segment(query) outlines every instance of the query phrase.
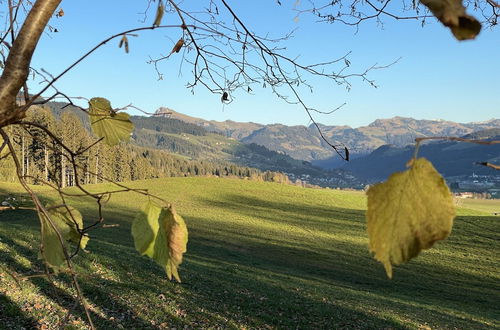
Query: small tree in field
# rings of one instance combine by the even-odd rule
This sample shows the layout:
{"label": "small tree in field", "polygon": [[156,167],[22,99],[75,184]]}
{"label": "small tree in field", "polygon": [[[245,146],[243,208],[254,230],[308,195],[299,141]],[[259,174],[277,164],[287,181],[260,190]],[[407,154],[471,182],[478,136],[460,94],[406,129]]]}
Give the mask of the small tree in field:
{"label": "small tree in field", "polygon": [[[148,24],[106,37],[57,75],[31,67],[32,57],[42,34],[52,31],[51,18],[64,15],[60,0],[10,0],[1,2],[5,12],[6,28],[1,32],[0,121],[0,158],[10,158],[15,165],[17,179],[31,196],[41,222],[41,254],[49,267],[68,271],[92,327],[92,322],[70,260],[88,244],[88,232],[103,223],[102,207],[112,193],[131,191],[148,196],[150,200],[134,220],[131,232],[139,254],[147,255],[164,267],[169,278],[173,277],[180,281],[177,269],[186,250],[187,230],[183,220],[169,203],[143,190],[130,188],[103,175],[101,153],[112,152],[121,153],[118,157],[127,158],[126,149],[111,149],[128,138],[134,127],[126,113],[113,108],[107,99],[98,97],[90,99],[88,108],[79,108],[87,114],[96,138],[90,138],[76,129],[71,116],[63,116],[63,125],[59,127],[47,117],[43,105],[53,100],[62,99],[73,105],[75,100],[54,86],[59,79],[98,49],[114,39],[128,52],[131,37],[145,30],[162,29],[175,30],[180,36],[168,55],[150,59],[160,79],[164,78],[157,65],[173,56],[182,56],[183,62],[191,67],[192,75],[188,88],[200,86],[219,96],[222,102],[230,102],[232,93],[239,89],[251,91],[254,85],[270,87],[276,96],[292,104],[299,104],[316,126],[322,137],[342,159],[349,160],[348,147],[326,139],[313,118],[314,112],[329,113],[310,107],[302,98],[297,86],[309,86],[306,77],[316,76],[349,86],[350,78],[359,77],[373,85],[368,76],[370,70],[353,74],[341,74],[350,63],[346,56],[314,64],[304,64],[286,54],[282,46],[289,36],[273,39],[253,33],[227,0],[200,0],[199,9],[186,10],[180,0],[145,0],[145,7],[151,10],[151,20]],[[375,257],[385,264],[388,275],[392,274],[391,265],[406,261],[449,234],[454,214],[449,191],[442,179],[427,161],[415,158],[411,162],[409,171],[393,178],[386,184],[369,190],[368,228]],[[433,15],[460,40],[473,39],[480,31],[482,25],[497,25],[499,5],[491,0],[430,0],[410,3],[402,2],[400,8],[393,12],[388,10],[390,1],[340,1],[309,1],[310,7],[297,12],[297,15],[315,15],[320,21],[358,26],[366,20],[397,19],[427,20]],[[430,208],[422,210],[420,201],[413,209],[419,210],[407,222],[400,222],[393,216],[395,207],[401,209],[401,204],[383,208],[380,196],[395,195],[404,187],[409,193],[405,202],[411,210],[414,200],[408,196],[428,194]],[[65,202],[69,193],[63,189],[70,182],[78,188],[80,196],[89,196],[94,199],[99,213],[98,219],[92,224],[85,224],[79,211]],[[35,181],[52,187],[59,195],[60,203],[43,205],[28,184],[35,180],[30,174],[30,168],[44,174]],[[112,182],[117,189],[97,192],[87,190],[84,183]],[[26,164],[24,153],[27,145],[37,150],[36,164]],[[28,90],[28,77],[32,74],[45,82],[39,90]],[[466,13],[466,7],[475,7],[482,16],[483,23]],[[164,17],[170,15],[172,24],[163,25]],[[56,159],[57,166],[50,166],[50,159]]]}

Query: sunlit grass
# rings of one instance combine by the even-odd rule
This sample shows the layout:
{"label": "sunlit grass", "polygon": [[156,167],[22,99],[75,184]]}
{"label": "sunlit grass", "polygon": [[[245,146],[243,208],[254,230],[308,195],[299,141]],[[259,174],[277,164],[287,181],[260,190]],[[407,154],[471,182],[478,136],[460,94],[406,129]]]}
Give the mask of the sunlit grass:
{"label": "sunlit grass", "polygon": [[489,214],[490,216],[497,212],[497,215],[500,215],[500,199],[461,199],[459,205],[465,208],[481,211]]}
{"label": "sunlit grass", "polygon": [[[84,292],[90,304],[95,323],[101,328],[123,327],[128,328],[209,327],[256,328],[417,328],[424,325],[433,328],[483,328],[500,326],[495,306],[499,299],[499,241],[498,218],[469,210],[460,211],[450,238],[406,265],[396,267],[394,280],[387,279],[382,266],[372,259],[368,251],[364,217],[365,199],[363,193],[332,190],[307,189],[284,185],[239,180],[199,178],[170,178],[129,183],[135,187],[146,187],[174,204],[191,229],[188,250],[180,270],[182,284],[169,282],[161,268],[135,252],[130,232],[130,225],[134,215],[146,198],[130,193],[115,195],[105,207],[106,223],[119,226],[92,231],[87,253],[81,253],[75,260]],[[59,276],[55,292],[45,279],[31,279],[21,282],[21,288],[3,271],[0,281],[0,305],[9,313],[0,313],[0,323],[29,327],[43,319],[42,323],[57,327],[73,304],[66,274]],[[0,212],[0,260],[12,273],[23,274],[42,271],[42,265],[37,259],[38,237],[36,217],[31,211]],[[81,210],[88,224],[96,218],[95,208],[89,201],[73,200],[73,205]],[[84,315],[78,307],[69,320],[77,327],[83,326]],[[2,184],[0,194],[19,188]],[[51,307],[42,312],[34,307],[38,303]],[[93,190],[108,189],[112,186],[89,186]],[[50,193],[43,192],[46,200],[54,196]]]}

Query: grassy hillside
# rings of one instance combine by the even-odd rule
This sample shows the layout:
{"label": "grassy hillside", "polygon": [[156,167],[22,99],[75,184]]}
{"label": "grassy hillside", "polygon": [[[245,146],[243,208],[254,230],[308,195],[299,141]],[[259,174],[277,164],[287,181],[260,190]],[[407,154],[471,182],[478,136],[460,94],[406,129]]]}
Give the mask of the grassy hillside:
{"label": "grassy hillside", "polygon": [[[308,181],[313,184],[322,185],[358,187],[363,187],[365,183],[355,179],[345,180],[345,171],[325,171],[312,165],[308,162],[295,159],[285,154],[270,150],[263,146],[252,143],[247,144],[220,134],[206,131],[204,128],[172,118],[133,116],[132,121],[136,124],[133,136],[134,144],[144,147],[164,150],[179,156],[199,160],[206,160],[214,162],[230,162],[242,166],[246,166],[259,169],[263,171],[277,171],[292,174],[298,177],[302,175],[309,175]],[[324,180],[334,178],[330,183]]]}
{"label": "grassy hillside", "polygon": [[493,214],[495,213],[500,214],[500,200],[496,199],[463,199],[459,201],[459,205],[460,205],[465,208],[481,211],[489,214]]}
{"label": "grassy hillside", "polygon": [[[149,187],[151,191],[173,202],[188,224],[190,231],[190,239],[181,272],[182,284],[169,282],[160,267],[135,252],[130,234],[130,223],[144,198],[128,193],[113,197],[106,207],[107,224],[117,226],[98,229],[92,233],[87,253],[81,253],[76,259],[84,293],[90,302],[94,320],[99,328],[149,328],[156,329],[173,327],[206,328],[369,328],[498,328],[500,324],[495,301],[499,300],[500,238],[497,218],[477,211],[461,210],[450,238],[408,264],[396,268],[394,280],[387,279],[383,267],[372,259],[368,252],[364,217],[365,199],[362,193],[307,189],[284,185],[225,179],[191,178],[171,178],[130,183],[135,187]],[[28,328],[44,325],[55,328],[73,306],[67,276],[59,276],[54,289],[42,278],[30,278],[22,281],[20,289],[4,270],[27,274],[40,271],[41,263],[37,260],[38,224],[32,211],[0,211],[0,328]],[[89,203],[78,201],[75,205],[82,210],[88,222],[97,214]],[[76,307],[70,320],[76,328],[82,327],[83,312]],[[1,183],[0,194],[7,194],[19,188]],[[51,199],[51,193],[44,193],[44,199]],[[90,189],[103,189],[102,185]]]}

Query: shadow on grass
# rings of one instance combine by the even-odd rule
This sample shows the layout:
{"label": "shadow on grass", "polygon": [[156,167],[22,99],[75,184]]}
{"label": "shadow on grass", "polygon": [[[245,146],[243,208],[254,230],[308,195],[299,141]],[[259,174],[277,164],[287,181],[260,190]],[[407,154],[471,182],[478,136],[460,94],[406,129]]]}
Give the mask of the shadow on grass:
{"label": "shadow on grass", "polygon": [[[0,260],[7,265],[17,273],[25,275],[42,272],[43,266],[36,258],[36,251],[20,245],[4,235],[0,235],[0,240],[9,247],[12,253],[8,253],[4,251],[0,251]],[[75,308],[75,300],[73,294],[69,294],[68,291],[52,284],[46,277],[38,277],[27,280],[37,288],[37,292],[41,294],[58,305],[68,310],[72,310],[73,315],[79,317],[83,320],[87,320],[86,315],[80,304]],[[105,291],[98,290],[93,284],[79,278],[79,283],[86,299],[90,302],[98,307],[105,312],[112,306],[113,310],[122,311],[129,309],[110,298]],[[103,316],[91,310],[90,312],[93,322],[103,327],[110,328],[116,327],[116,323],[109,320],[110,315]],[[19,263],[15,258],[16,255],[21,255],[31,260],[31,267],[27,267]],[[63,281],[68,287],[73,286],[69,275],[61,273],[56,279]],[[136,318],[133,314],[129,313],[130,317],[134,317],[137,325],[148,325],[148,323],[142,322],[140,318]],[[17,318],[26,317],[21,310],[17,310]],[[26,285],[25,281],[21,281],[21,285]],[[94,302],[103,302],[101,304]]]}
{"label": "shadow on grass", "polygon": [[[405,310],[412,314],[420,314],[416,308],[427,309],[441,325],[454,320],[458,317],[447,314],[440,310],[454,311],[460,314],[477,315],[495,321],[495,309],[499,288],[497,276],[490,274],[473,274],[466,269],[459,269],[450,266],[438,258],[421,257],[410,264],[398,267],[395,279],[391,281],[386,278],[381,266],[371,258],[365,246],[348,242],[334,242],[330,245],[317,244],[317,249],[311,250],[309,244],[288,244],[280,240],[279,235],[264,237],[256,237],[234,228],[217,228],[217,235],[207,226],[192,227],[191,236],[200,235],[199,239],[192,238],[190,252],[207,255],[222,262],[230,260],[236,263],[243,262],[267,271],[289,274],[329,286],[350,288],[353,290],[370,293],[371,297],[367,299],[376,304],[391,305],[390,309]],[[285,224],[310,226],[310,222],[316,222],[315,226],[334,233],[340,229],[364,237],[364,212],[337,208],[318,208],[304,204],[292,204],[234,195],[229,195],[219,200],[204,200],[205,205],[223,210],[228,208],[242,214]],[[458,246],[472,242],[475,248],[485,251],[500,247],[498,243],[500,236],[494,228],[496,219],[492,217],[460,217],[456,220],[453,239],[445,243],[453,249]],[[477,232],[477,226],[485,228],[493,228],[485,238],[482,232]],[[468,267],[476,267],[476,260],[470,258]],[[482,324],[463,319],[458,322],[469,322],[468,326]],[[207,222],[201,219],[190,219],[197,224]],[[322,241],[313,235],[309,238],[314,241]],[[314,218],[318,216],[325,219],[321,221]],[[425,312],[421,318],[425,321]]]}
{"label": "shadow on grass", "polygon": [[27,317],[19,307],[10,299],[6,296],[0,292],[0,328],[7,329],[15,329],[19,328],[30,329],[36,328],[37,322],[33,318]]}
{"label": "shadow on grass", "polygon": [[[498,283],[494,277],[474,275],[465,270],[461,272],[438,261],[429,260],[399,267],[395,279],[391,281],[386,278],[382,267],[371,258],[365,245],[356,241],[341,241],[323,237],[319,238],[305,232],[301,235],[253,230],[251,225],[240,219],[235,219],[232,226],[214,221],[214,216],[185,216],[190,228],[190,240],[186,260],[181,269],[182,285],[175,285],[166,280],[162,269],[149,260],[138,256],[134,249],[130,232],[132,210],[121,207],[108,212],[108,223],[116,223],[121,226],[110,229],[99,229],[91,233],[90,254],[79,255],[76,261],[87,275],[91,275],[94,262],[103,265],[112,279],[96,275],[82,282],[82,288],[89,301],[103,311],[105,318],[100,314],[93,314],[94,322],[102,328],[116,327],[116,322],[108,320],[112,316],[127,327],[146,328],[159,327],[163,321],[169,326],[212,327],[355,328],[393,328],[412,327],[430,320],[432,324],[442,328],[480,328],[486,325],[471,319],[476,317],[495,320]],[[207,208],[258,219],[265,222],[324,232],[330,235],[342,233],[348,236],[365,236],[363,211],[338,208],[317,207],[306,203],[286,203],[235,195],[227,195],[222,199],[201,201]],[[47,281],[33,280],[43,294],[54,300],[61,299],[61,305],[66,307],[74,301],[66,292],[52,292]],[[36,260],[36,252],[2,236],[2,242],[13,248],[15,252]],[[24,214],[19,217],[0,215],[0,225],[26,223],[26,218],[34,215]],[[1,254],[0,258],[19,272],[30,271],[6,255]],[[457,233],[463,235],[462,225],[471,222],[473,218],[464,218],[457,222]],[[85,206],[80,208],[86,217],[95,217],[95,211]],[[401,324],[402,319],[409,319],[414,325]],[[84,319],[82,311],[77,309],[76,314]],[[36,222],[31,220],[33,230],[37,230]],[[482,248],[491,248],[480,242]]]}

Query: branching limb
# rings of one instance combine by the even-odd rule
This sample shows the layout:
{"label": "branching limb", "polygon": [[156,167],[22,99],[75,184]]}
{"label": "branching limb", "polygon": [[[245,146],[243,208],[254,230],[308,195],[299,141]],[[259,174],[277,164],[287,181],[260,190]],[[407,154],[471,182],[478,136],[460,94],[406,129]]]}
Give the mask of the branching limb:
{"label": "branching limb", "polygon": [[500,165],[492,164],[494,163],[484,162],[476,162],[475,164],[488,167],[492,168],[496,170],[500,170]]}

